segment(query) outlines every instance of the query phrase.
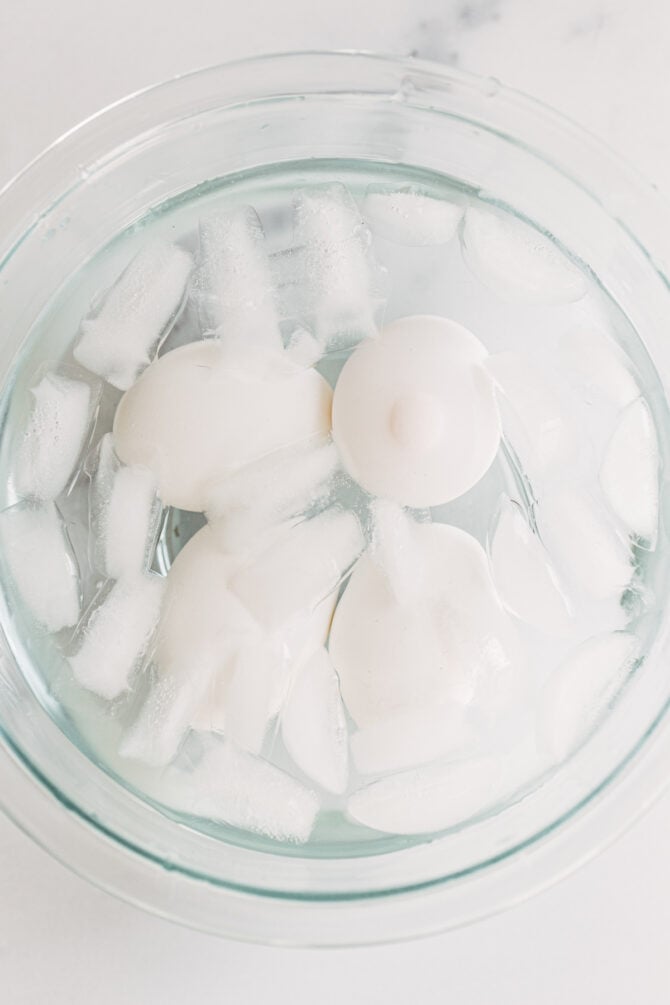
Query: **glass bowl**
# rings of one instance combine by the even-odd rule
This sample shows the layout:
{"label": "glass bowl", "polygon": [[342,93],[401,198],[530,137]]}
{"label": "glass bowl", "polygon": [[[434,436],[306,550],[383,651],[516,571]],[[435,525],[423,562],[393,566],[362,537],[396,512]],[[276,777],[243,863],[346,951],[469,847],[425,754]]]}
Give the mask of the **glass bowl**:
{"label": "glass bowl", "polygon": [[[585,263],[640,336],[667,397],[670,375],[666,328],[670,310],[668,267],[670,212],[655,192],[603,145],[542,106],[489,80],[417,61],[350,53],[299,53],[246,60],[185,75],[111,106],[59,140],[0,193],[0,370],[6,386],[22,342],[72,276],[120,233],[167,203],[228,176],[271,165],[309,160],[372,162],[442,173],[484,192],[551,233],[575,257]],[[589,742],[543,784],[486,816],[428,840],[371,844],[369,854],[340,855],[224,842],[194,829],[138,797],[95,764],[61,731],[48,695],[34,687],[27,650],[13,632],[7,604],[3,598],[0,673],[0,789],[6,813],[47,850],[82,876],[127,900],[183,924],[235,938],[269,943],[335,946],[398,940],[465,924],[522,899],[575,868],[608,843],[646,807],[665,783],[670,753],[667,611],[662,613],[642,670]],[[664,596],[667,562],[662,554],[655,571],[657,595]],[[668,508],[662,483],[661,521]]]}

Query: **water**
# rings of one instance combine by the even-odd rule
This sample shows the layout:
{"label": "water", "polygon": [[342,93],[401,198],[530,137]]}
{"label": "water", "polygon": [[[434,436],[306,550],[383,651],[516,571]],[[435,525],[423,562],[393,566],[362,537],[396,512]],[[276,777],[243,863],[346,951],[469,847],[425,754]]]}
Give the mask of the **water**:
{"label": "water", "polygon": [[[325,346],[316,368],[333,387],[363,328],[412,314],[434,314],[454,319],[475,333],[491,355],[490,372],[497,385],[504,435],[498,455],[482,479],[456,500],[409,514],[420,525],[442,522],[472,534],[491,559],[496,586],[522,642],[524,668],[502,688],[491,685],[456,725],[450,705],[459,770],[451,770],[454,750],[425,733],[436,728],[434,715],[411,714],[403,742],[391,743],[391,780],[357,794],[347,817],[344,812],[351,794],[375,778],[359,776],[352,761],[345,792],[323,792],[290,758],[276,720],[260,748],[278,767],[319,792],[320,810],[306,852],[316,855],[376,853],[422,838],[408,835],[407,812],[438,827],[457,825],[464,817],[504,804],[567,753],[579,719],[581,743],[631,671],[644,672],[643,657],[653,637],[666,578],[665,541],[650,524],[658,515],[644,506],[641,535],[620,516],[641,513],[635,499],[611,507],[618,480],[625,484],[626,453],[619,448],[607,469],[607,497],[599,481],[600,462],[625,410],[644,387],[653,429],[644,447],[653,460],[642,475],[654,478],[653,430],[667,426],[666,408],[655,371],[633,329],[588,271],[518,223],[501,207],[488,205],[458,180],[380,165],[312,162],[253,172],[207,184],[156,209],[87,264],[51,302],[28,339],[5,390],[1,451],[3,508],[18,501],[10,476],[18,432],[24,426],[31,387],[47,361],[73,365],[72,339],[91,302],[150,240],[175,240],[190,253],[196,252],[198,218],[249,203],[259,214],[279,291],[279,318],[285,339],[300,343],[305,364]],[[272,838],[243,829],[258,824],[239,810],[228,815],[232,824],[194,819],[193,814],[212,815],[211,803],[192,801],[187,774],[194,764],[210,772],[225,762],[243,778],[247,759],[224,755],[205,732],[191,734],[172,773],[121,757],[118,747],[147,693],[147,675],[110,703],[78,686],[65,659],[72,646],[71,628],[49,636],[37,628],[5,567],[5,588],[13,618],[6,628],[28,680],[65,732],[104,768],[152,800],[165,801],[206,831],[256,848]],[[294,234],[291,204],[296,191],[332,182],[343,183],[360,205],[371,191],[373,234],[356,232],[353,262],[332,254],[311,265],[300,252],[314,219],[303,206],[303,229]],[[95,431],[73,489],[57,499],[82,573],[83,609],[109,592],[91,558],[87,511],[89,475],[98,443],[109,429],[121,392],[104,383]],[[395,513],[381,514],[371,497],[347,477],[339,477],[314,509],[335,505],[356,515],[364,535],[391,566],[400,593],[412,593],[411,547]],[[203,515],[168,507],[163,513],[152,568],[163,576],[204,522]],[[594,691],[572,685],[583,642],[597,635],[606,639],[598,652],[613,653],[610,676],[600,666]],[[186,304],[159,354],[200,338],[201,305],[197,296]],[[521,782],[495,787],[486,766],[494,760],[512,762],[518,749],[531,750]],[[292,836],[282,816],[266,828],[290,854],[292,837],[302,838],[314,805],[300,796],[301,824]],[[414,197],[384,201],[384,192],[410,185],[443,202],[434,223]],[[359,735],[355,747],[382,773],[389,728],[378,741]],[[325,323],[295,338],[293,332],[312,320],[302,292],[310,282]],[[363,310],[341,321],[341,295],[356,282]],[[470,777],[478,798],[461,803],[449,787]],[[449,806],[443,818],[423,796],[424,785]],[[264,785],[265,774],[251,767],[249,791]],[[233,804],[239,795],[239,780],[219,794]],[[359,274],[372,255],[376,264],[364,282]],[[641,425],[626,421],[618,443]],[[530,574],[542,577],[540,590],[527,589]],[[254,242],[244,252],[257,270]],[[634,651],[628,647],[624,629],[638,639]],[[588,704],[570,716],[571,702]],[[421,766],[436,751],[437,765]],[[375,540],[384,526],[383,547]]]}

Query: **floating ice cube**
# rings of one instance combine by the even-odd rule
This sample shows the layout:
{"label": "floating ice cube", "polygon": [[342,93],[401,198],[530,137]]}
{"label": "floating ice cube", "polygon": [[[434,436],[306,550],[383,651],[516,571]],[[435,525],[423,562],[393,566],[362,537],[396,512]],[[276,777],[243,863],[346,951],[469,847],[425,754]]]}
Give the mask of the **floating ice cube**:
{"label": "floating ice cube", "polygon": [[561,588],[560,582],[549,557],[540,539],[531,529],[518,506],[504,496],[490,546],[490,556],[493,579],[500,598],[506,607],[519,618],[544,631],[551,633],[563,633],[569,625],[571,614],[570,605]]}
{"label": "floating ice cube", "polygon": [[598,599],[616,598],[627,588],[633,576],[632,558],[629,543],[621,537],[611,523],[604,508],[586,494],[575,489],[566,488],[547,493],[538,510],[538,521],[541,534],[554,563],[572,579],[575,585]]}
{"label": "floating ice cube", "polygon": [[600,472],[600,482],[607,501],[612,511],[632,533],[653,544],[657,533],[659,498],[659,454],[657,433],[649,407],[643,399],[638,399],[624,410],[606,448]]}
{"label": "floating ice cube", "polygon": [[375,315],[381,302],[379,294],[380,276],[369,251],[370,238],[354,200],[342,184],[335,184],[301,192],[296,199],[296,243],[300,249],[297,286],[306,298],[305,309],[312,323],[315,336],[325,347],[340,348],[349,345],[363,337],[376,334]]}
{"label": "floating ice cube", "polygon": [[623,408],[632,403],[639,395],[639,388],[627,365],[626,358],[614,341],[606,333],[594,329],[578,328],[563,335],[559,343],[559,351],[563,363],[573,376],[577,380],[584,386],[588,393],[595,392],[618,408]]}
{"label": "floating ice cube", "polygon": [[325,494],[328,484],[338,465],[338,455],[334,444],[322,442],[299,444],[268,454],[256,461],[225,476],[211,487],[206,513],[218,542],[223,549],[235,552],[245,549],[265,531],[293,516],[303,514]]}
{"label": "floating ice cube", "polygon": [[307,841],[312,831],[319,808],[319,801],[316,794],[267,761],[240,750],[231,743],[221,740],[207,751],[193,770],[188,787],[182,786],[183,801],[177,808],[195,815],[266,835],[276,840],[300,843]]}
{"label": "floating ice cube", "polygon": [[28,422],[17,450],[14,472],[14,484],[18,494],[42,500],[53,500],[68,486],[89,436],[100,395],[99,383],[74,379],[60,372],[48,372],[31,391],[33,400]]}
{"label": "floating ice cube", "polygon": [[395,599],[401,604],[413,601],[424,587],[422,556],[415,533],[416,523],[400,506],[387,500],[378,499],[370,506],[373,525],[372,536],[372,555],[374,560],[385,573],[389,588]]}
{"label": "floating ice cube", "polygon": [[22,600],[34,618],[49,631],[54,632],[77,623],[80,611],[80,593],[77,568],[61,517],[55,505],[49,502],[39,506],[21,503],[0,513],[0,540],[2,555]]}
{"label": "floating ice cube", "polygon": [[500,776],[500,767],[496,759],[488,756],[430,765],[383,778],[357,791],[348,801],[347,815],[355,821],[376,830],[399,834],[421,834],[446,829],[461,823],[486,810],[495,797]]}
{"label": "floating ice cube", "polygon": [[399,189],[392,186],[371,186],[367,189],[363,205],[363,215],[374,233],[392,242],[409,246],[421,246],[445,244],[453,238],[464,212],[463,206],[427,195],[409,186]]}
{"label": "floating ice cube", "polygon": [[352,757],[357,770],[362,775],[382,774],[399,771],[439,759],[462,755],[465,751],[473,749],[476,742],[476,733],[467,721],[465,707],[455,704],[440,704],[426,709],[402,711],[354,733],[351,738]]}
{"label": "floating ice cube", "polygon": [[237,654],[225,701],[225,736],[243,749],[255,754],[260,752],[270,723],[288,688],[288,667],[276,649],[266,644],[242,646]]}
{"label": "floating ice cube", "polygon": [[77,361],[121,390],[129,388],[143,369],[149,364],[152,355],[176,318],[183,303],[187,284],[193,263],[190,255],[180,247],[155,239],[144,246],[109,290],[96,311],[82,321],[81,336],[73,351]]}
{"label": "floating ice cube", "polygon": [[462,236],[464,257],[475,275],[501,298],[529,303],[548,304],[572,302],[581,298],[586,292],[586,279],[548,237],[521,220],[494,208],[471,206],[466,211]]}
{"label": "floating ice cube", "polygon": [[153,678],[150,688],[134,721],[123,738],[120,747],[121,756],[129,759],[138,760],[155,767],[164,767],[174,759],[199,712],[203,706],[208,705],[213,688],[212,668],[190,663],[154,669]]}
{"label": "floating ice cube", "polygon": [[548,375],[536,362],[513,351],[509,351],[490,356],[485,365],[491,375],[502,398],[503,412],[503,428],[515,451],[527,465],[541,471],[565,463],[573,464],[581,451],[577,431],[570,420],[570,414]]}
{"label": "floating ice cube", "polygon": [[128,688],[132,673],[145,655],[158,621],[165,583],[163,578],[153,575],[144,575],[118,581],[102,598],[97,600],[88,615],[86,622],[78,631],[75,653],[69,659],[73,675],[82,686],[106,699],[113,699]]}
{"label": "floating ice cube", "polygon": [[173,350],[155,361],[120,401],[114,420],[115,448],[123,463],[150,468],[157,480],[159,496],[165,504],[196,511],[206,509],[208,488],[214,480],[286,445],[329,434],[332,397],[330,386],[316,371],[295,366],[293,372],[274,379],[243,376],[226,369],[224,349],[218,340],[205,340]]}
{"label": "floating ice cube", "polygon": [[116,579],[146,571],[150,562],[160,521],[161,507],[157,496],[154,476],[148,469],[122,466],[114,453],[112,433],[103,436],[98,449],[98,464],[91,483],[90,496],[90,515],[95,565],[104,576]]}
{"label": "floating ice cube", "polygon": [[247,348],[260,349],[272,353],[280,353],[283,348],[275,299],[274,281],[265,245],[265,238],[259,218],[251,206],[242,206],[231,210],[218,212],[201,220],[199,225],[200,261],[194,280],[203,330],[213,331],[236,352],[244,355]]}
{"label": "floating ice cube", "polygon": [[365,543],[358,520],[353,513],[333,509],[300,523],[232,577],[231,587],[255,618],[270,631],[289,624],[301,615],[309,614],[334,589],[349,570],[363,549]]}
{"label": "floating ice cube", "polygon": [[347,787],[348,773],[347,726],[339,688],[339,681],[326,650],[320,648],[302,669],[293,683],[281,717],[283,741],[290,756],[303,773],[328,792],[343,793]]}
{"label": "floating ice cube", "polygon": [[423,586],[412,601],[400,605],[389,591],[386,575],[368,552],[359,560],[335,611],[328,648],[340,679],[343,698],[352,717],[360,729],[404,711],[420,711],[442,703],[477,701],[480,693],[492,701],[491,694],[504,700],[524,665],[516,630],[509,616],[502,609],[491,581],[486,554],[474,537],[455,527],[435,524],[418,524],[415,530],[419,559],[423,567]]}
{"label": "floating ice cube", "polygon": [[538,743],[549,751],[556,760],[563,760],[579,746],[599,720],[624,683],[636,659],[637,639],[627,632],[614,632],[589,639],[575,650],[554,672],[544,688],[538,713]]}

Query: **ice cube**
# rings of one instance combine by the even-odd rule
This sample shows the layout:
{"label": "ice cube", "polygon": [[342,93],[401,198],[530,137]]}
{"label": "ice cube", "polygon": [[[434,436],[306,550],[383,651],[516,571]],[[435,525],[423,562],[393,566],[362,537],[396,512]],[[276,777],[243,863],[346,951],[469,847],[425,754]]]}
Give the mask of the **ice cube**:
{"label": "ice cube", "polygon": [[500,765],[494,757],[479,757],[421,767],[380,779],[354,793],[348,801],[347,814],[351,819],[373,829],[398,834],[422,834],[450,828],[489,810],[496,793],[500,777]]}
{"label": "ice cube", "polygon": [[211,339],[170,351],[153,363],[120,401],[114,420],[115,449],[124,463],[148,467],[156,476],[160,498],[165,504],[202,512],[207,505],[207,490],[214,480],[272,451],[311,438],[329,434],[333,392],[318,372],[293,365],[292,372],[275,379],[236,374],[225,368],[225,354],[220,341]]}
{"label": "ice cube", "polygon": [[161,517],[161,507],[157,496],[154,476],[147,468],[122,466],[114,453],[112,433],[108,433],[102,438],[98,450],[98,464],[90,486],[90,514],[94,561],[101,574],[113,579],[146,571],[150,563]]}
{"label": "ice cube", "polygon": [[549,493],[542,500],[537,514],[540,533],[557,568],[571,578],[574,584],[597,599],[612,599],[620,596],[629,584],[633,576],[632,558],[629,543],[621,537],[611,523],[605,509],[586,493],[577,489],[565,488]]}
{"label": "ice cube", "polygon": [[354,200],[342,184],[334,184],[301,192],[296,199],[296,244],[300,248],[297,287],[308,298],[304,306],[317,339],[327,348],[337,349],[348,346],[363,337],[376,334],[377,328],[375,317],[381,302],[378,290],[381,277],[369,250],[370,238]]}
{"label": "ice cube", "polygon": [[338,584],[349,570],[363,549],[365,543],[359,523],[354,513],[331,509],[298,525],[250,563],[242,568],[232,578],[231,587],[255,618],[268,630],[276,630],[290,623],[301,615],[311,612]]}
{"label": "ice cube", "polygon": [[528,467],[542,471],[563,464],[574,464],[581,447],[577,430],[569,418],[571,414],[544,368],[533,360],[513,351],[506,351],[489,357],[485,367],[492,376],[501,398],[503,429],[514,450]]}
{"label": "ice cube", "polygon": [[208,705],[213,688],[213,677],[211,667],[189,663],[153,669],[151,686],[134,721],[123,738],[120,747],[121,756],[129,759],[138,760],[154,767],[164,767],[174,759],[202,707]]}
{"label": "ice cube", "polygon": [[390,590],[396,600],[401,604],[409,603],[419,595],[424,584],[421,553],[415,533],[416,523],[398,504],[378,498],[371,506],[372,526],[372,558],[383,571],[387,579]]}
{"label": "ice cube", "polygon": [[404,770],[431,761],[459,756],[475,747],[477,739],[475,731],[467,721],[465,708],[455,703],[446,703],[424,709],[401,711],[354,733],[351,738],[352,757],[357,770],[362,775],[382,774]]}
{"label": "ice cube", "polygon": [[549,237],[509,213],[490,207],[469,206],[465,214],[462,236],[464,256],[474,275],[502,298],[533,304],[556,304],[576,301],[586,293],[586,280],[575,265],[570,262]]}
{"label": "ice cube", "polygon": [[100,395],[99,383],[75,379],[55,370],[45,374],[36,386],[31,389],[33,400],[28,422],[18,446],[13,476],[17,495],[42,500],[53,500],[67,488],[89,436]]}
{"label": "ice cube", "polygon": [[305,775],[329,792],[342,793],[347,788],[348,773],[347,726],[336,673],[326,650],[321,647],[302,669],[293,683],[281,717],[282,737],[287,750],[295,763]]}
{"label": "ice cube", "polygon": [[600,472],[600,482],[606,499],[612,511],[632,533],[653,544],[657,535],[659,499],[659,454],[657,433],[649,407],[643,399],[638,399],[624,410],[606,448]]}
{"label": "ice cube", "polygon": [[540,539],[531,529],[517,504],[513,503],[509,498],[503,497],[490,546],[490,556],[493,579],[500,598],[508,610],[531,625],[551,634],[562,634],[569,626],[571,615],[570,605],[561,587],[556,571]]}
{"label": "ice cube", "polygon": [[547,749],[556,760],[563,760],[581,744],[600,719],[623,685],[635,661],[638,645],[636,638],[627,632],[613,632],[591,638],[578,647],[552,674],[543,691],[538,712],[538,744]]}
{"label": "ice cube", "polygon": [[625,356],[611,338],[602,331],[586,328],[578,328],[563,335],[559,343],[559,350],[562,363],[570,372],[574,378],[582,384],[588,393],[595,392],[616,407],[623,408],[632,403],[639,395],[639,388],[627,365]]}
{"label": "ice cube", "polygon": [[418,523],[415,529],[419,559],[423,567],[423,586],[411,603],[399,604],[390,592],[385,574],[367,552],[358,562],[337,607],[330,634],[329,651],[339,676],[346,708],[360,729],[403,711],[418,711],[449,701],[465,703],[478,700],[481,693],[490,701],[514,693],[515,682],[524,665],[524,654],[519,644],[518,634],[508,614],[501,608],[489,573],[487,556],[477,540],[462,530],[447,525]]}
{"label": "ice cube", "polygon": [[309,839],[319,810],[319,801],[316,794],[267,761],[239,749],[227,741],[219,741],[208,750],[194,769],[188,787],[182,786],[183,800],[177,808],[194,815],[260,833],[279,841],[303,843]]}
{"label": "ice cube", "polygon": [[77,361],[121,390],[128,389],[151,360],[152,355],[173,324],[184,301],[187,284],[193,263],[190,254],[180,247],[161,240],[155,240],[146,244],[134,258],[107,293],[97,310],[82,321],[81,336],[73,352]]}
{"label": "ice cube", "polygon": [[385,185],[368,187],[363,204],[363,215],[374,233],[392,242],[412,247],[445,244],[454,237],[464,212],[463,206],[430,196],[410,186],[401,188]]}
{"label": "ice cube", "polygon": [[265,531],[293,516],[303,514],[326,493],[328,482],[338,466],[338,453],[333,443],[322,442],[299,444],[266,455],[254,462],[231,473],[212,485],[206,510],[208,519],[218,542],[223,550],[235,552],[245,549]]}
{"label": "ice cube", "polygon": [[147,650],[158,621],[165,583],[164,578],[153,575],[142,575],[118,581],[108,592],[97,598],[88,614],[85,624],[79,628],[75,644],[76,650],[69,660],[74,677],[82,686],[106,699],[114,699],[128,688],[133,670],[139,665]]}
{"label": "ice cube", "polygon": [[241,647],[236,656],[232,675],[225,699],[225,736],[243,749],[255,754],[260,754],[269,724],[288,689],[288,667],[276,649],[267,644],[256,644]]}
{"label": "ice cube", "polygon": [[52,502],[37,506],[25,503],[20,503],[0,513],[0,543],[2,547],[2,557],[24,603],[34,618],[49,631],[54,632],[77,623],[80,611],[80,593],[77,568],[59,511]]}
{"label": "ice cube", "polygon": [[232,351],[243,356],[248,348],[279,354],[283,348],[275,299],[274,281],[265,245],[265,238],[259,218],[251,206],[242,206],[231,210],[217,212],[201,220],[199,225],[200,259],[194,280],[203,330],[214,331]]}

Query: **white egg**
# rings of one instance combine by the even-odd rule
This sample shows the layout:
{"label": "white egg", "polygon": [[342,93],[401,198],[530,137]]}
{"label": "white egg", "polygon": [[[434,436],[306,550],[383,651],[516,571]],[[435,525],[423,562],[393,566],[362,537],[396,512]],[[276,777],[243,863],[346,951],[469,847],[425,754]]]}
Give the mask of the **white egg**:
{"label": "white egg", "polygon": [[233,372],[226,364],[226,355],[220,344],[213,340],[197,342],[171,351],[150,365],[118,405],[114,423],[115,449],[123,462],[142,465],[154,472],[162,502],[188,510],[203,511],[207,501],[207,486],[217,477],[271,451],[329,431],[332,393],[325,380],[316,371],[286,364],[285,372],[273,377]]}
{"label": "white egg", "polygon": [[500,422],[491,378],[481,366],[488,353],[479,340],[461,325],[442,317],[415,316],[397,320],[384,329],[380,338],[362,343],[345,364],[336,387],[333,404],[333,434],[348,472],[368,491],[411,507],[436,506],[462,495],[484,475],[497,453],[500,437]]}
{"label": "white egg", "polygon": [[426,524],[414,528],[414,538],[423,567],[422,588],[404,604],[395,598],[386,573],[368,551],[359,561],[335,613],[329,643],[332,660],[340,678],[343,698],[352,717],[360,729],[401,712],[424,709],[445,701],[469,702],[480,688],[487,708],[515,691],[521,667],[516,629],[499,604],[489,573],[486,555],[480,544],[470,534],[448,525]]}

